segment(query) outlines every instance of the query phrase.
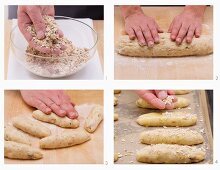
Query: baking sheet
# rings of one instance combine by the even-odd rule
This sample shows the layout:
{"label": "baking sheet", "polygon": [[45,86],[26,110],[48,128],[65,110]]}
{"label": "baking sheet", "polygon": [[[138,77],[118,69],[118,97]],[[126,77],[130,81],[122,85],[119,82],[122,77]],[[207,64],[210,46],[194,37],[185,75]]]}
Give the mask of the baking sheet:
{"label": "baking sheet", "polygon": [[[135,102],[138,98],[134,91],[122,91],[122,93],[118,95],[114,95],[118,98],[119,104],[115,108],[115,112],[119,113],[119,120],[114,122],[114,131],[115,135],[114,142],[114,152],[122,156],[115,164],[137,164],[141,163],[136,161],[136,151],[146,146],[147,145],[139,143],[139,137],[140,133],[146,130],[150,130],[161,127],[144,127],[137,124],[136,120],[140,115],[151,112],[156,111],[158,112],[158,110],[146,109],[138,108],[135,104]],[[189,112],[197,114],[198,119],[196,126],[186,127],[180,127],[182,128],[186,128],[199,131],[203,136],[206,141],[202,144],[196,146],[198,147],[202,147],[206,149],[206,159],[199,164],[212,163],[213,159],[212,144],[212,139],[209,139],[208,134],[209,133],[208,129],[207,124],[210,124],[205,118],[204,114],[209,114],[204,112],[202,109],[200,99],[200,91],[192,91],[191,93],[184,95],[179,95],[179,96],[187,98],[190,100],[190,106],[186,108],[171,110],[176,111],[180,110],[184,112]],[[169,128],[177,128],[175,127],[166,127]]]}
{"label": "baking sheet", "polygon": [[[58,163],[60,164],[65,163],[90,164],[103,163],[103,123],[101,122],[97,129],[94,133],[90,134],[91,138],[92,139],[82,144],[66,148],[47,150],[40,149],[43,154],[43,158],[38,160],[16,160],[5,158],[4,161],[7,164],[20,164],[18,163],[26,164],[41,163],[39,164],[46,163]],[[52,124],[46,123],[40,121],[43,125],[49,128],[53,134],[64,131],[76,131],[81,130],[82,127],[83,128],[85,119],[95,105],[93,104],[82,104],[84,105],[75,106],[75,109],[78,111],[79,115],[80,127],[76,129],[71,129],[61,128]],[[29,137],[33,147],[39,148],[39,139],[35,137],[28,135],[28,137]],[[32,117],[30,112],[22,115],[18,115],[20,116],[24,116],[30,118],[31,120],[38,121]],[[8,122],[4,124],[6,125],[7,124],[11,125],[11,121]]]}
{"label": "baking sheet", "polygon": [[[83,69],[76,73],[70,76],[59,78],[60,79],[67,80],[65,79],[71,80],[69,79],[74,80],[74,79],[79,80],[88,80],[92,79],[95,80],[99,80],[103,79],[103,75],[101,65],[99,58],[98,52],[97,49],[94,55],[94,56],[91,60]],[[10,47],[9,53],[8,70],[7,79],[12,80],[38,80],[47,79],[49,78],[44,78],[36,75],[30,72],[26,69],[19,63],[17,61]],[[84,29],[80,28],[74,28],[79,31],[69,30],[68,31],[68,27],[64,24],[69,21],[65,20],[58,20],[57,22],[62,28],[63,32],[65,32],[67,37],[74,37],[73,40],[80,36],[80,34],[87,35],[87,40],[83,39],[82,41],[77,41],[73,42],[76,46],[80,47],[84,47],[90,45],[88,44],[93,44],[93,37],[91,33]],[[93,28],[93,21],[90,19],[76,19],[83,22],[87,24]],[[12,22],[12,27],[13,29],[16,24],[17,26],[17,19],[13,19]],[[15,36],[15,42],[19,42],[18,43],[22,42],[19,38],[19,37],[20,36]],[[16,35],[16,34],[20,35],[21,33],[20,32],[15,34]],[[26,48],[26,43],[25,41],[24,45]]]}

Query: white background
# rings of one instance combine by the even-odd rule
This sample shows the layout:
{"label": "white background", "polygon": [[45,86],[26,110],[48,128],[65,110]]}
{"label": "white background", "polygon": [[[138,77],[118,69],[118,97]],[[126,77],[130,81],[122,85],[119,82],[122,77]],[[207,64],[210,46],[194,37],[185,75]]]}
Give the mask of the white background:
{"label": "white background", "polygon": [[[179,170],[188,168],[193,169],[220,169],[220,107],[220,80],[216,80],[220,75],[220,71],[219,67],[220,61],[220,30],[220,4],[220,0],[4,0],[0,0],[0,17],[1,21],[0,28],[0,90],[0,138],[0,170],[8,170],[12,169],[21,170],[34,170],[46,168],[52,170],[68,169],[93,170],[97,170],[101,169],[105,170],[110,169],[118,170],[123,168],[127,170],[134,169],[142,170],[143,169],[179,169]],[[113,162],[113,142],[113,115],[112,117],[113,109],[113,88],[118,89],[214,89],[214,114],[213,118],[214,128],[214,142],[213,140],[214,148],[213,147],[214,153],[213,165],[206,164],[202,165],[150,165],[152,164],[144,165],[114,165]],[[101,89],[105,90],[104,97],[105,112],[104,137],[104,164],[102,165],[52,165],[4,165],[4,151],[3,147],[4,123],[4,89],[40,89]],[[193,80],[187,81],[182,80],[170,81],[165,80],[161,81],[115,81],[113,80],[114,74],[114,5],[127,5],[125,4],[148,5],[193,5],[197,4],[212,5],[214,6],[214,31],[213,35],[214,41],[214,80],[194,81]],[[56,80],[16,81],[4,80],[4,5],[20,5],[18,4],[31,5],[49,5],[47,4],[56,5],[104,5],[104,13],[105,17],[104,22],[104,54],[105,58],[104,69],[104,73],[105,81],[74,81]]]}

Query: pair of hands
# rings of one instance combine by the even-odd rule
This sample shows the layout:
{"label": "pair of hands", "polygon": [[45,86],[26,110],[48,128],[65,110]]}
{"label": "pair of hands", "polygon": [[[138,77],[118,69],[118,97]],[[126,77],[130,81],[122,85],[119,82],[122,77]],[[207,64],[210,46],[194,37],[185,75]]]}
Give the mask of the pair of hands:
{"label": "pair of hands", "polygon": [[[34,43],[32,35],[27,31],[27,27],[33,24],[36,31],[37,37],[39,39],[43,39],[45,38],[46,26],[43,19],[43,15],[47,15],[52,16],[54,17],[55,13],[54,6],[48,5],[27,5],[21,6],[23,5],[19,6],[18,7],[17,14],[18,22],[18,26],[21,32],[31,47],[34,48],[39,51],[44,53],[48,53],[57,54],[57,55],[61,53],[63,49],[56,49],[58,48],[51,49],[43,47],[40,46]],[[63,37],[63,34],[61,30],[58,30],[57,33],[60,37]]]}
{"label": "pair of hands", "polygon": [[49,113],[53,112],[59,116],[62,117],[68,116],[70,119],[74,119],[78,117],[78,114],[74,107],[75,105],[76,104],[72,103],[68,95],[65,94],[64,91],[60,90],[21,90],[21,94],[23,99],[28,105],[36,108],[40,110],[46,114],[51,114]]}
{"label": "pair of hands", "polygon": [[[176,99],[175,94],[173,90],[137,90],[136,92],[140,98],[144,99],[145,100],[153,106],[159,109],[173,109],[174,107],[173,101],[174,102],[178,101],[177,100],[177,97]],[[173,96],[173,100],[171,104],[166,104],[162,101],[168,97],[169,96]]]}
{"label": "pair of hands", "polygon": [[[130,39],[135,39],[136,37],[138,41],[141,46],[145,46],[146,44],[149,48],[155,46],[153,45],[159,43],[159,34],[157,33],[162,33],[163,31],[158,25],[154,19],[144,14],[140,7],[136,6],[137,7],[121,7],[123,15],[124,13],[125,26],[125,30],[127,34],[128,34]],[[170,34],[170,38],[171,40],[176,42],[177,45],[180,45],[183,41],[185,39],[187,43],[191,43],[194,36],[194,34],[197,39],[201,34],[202,28],[202,21],[205,9],[205,6],[186,6],[183,12],[174,18],[168,30]]]}

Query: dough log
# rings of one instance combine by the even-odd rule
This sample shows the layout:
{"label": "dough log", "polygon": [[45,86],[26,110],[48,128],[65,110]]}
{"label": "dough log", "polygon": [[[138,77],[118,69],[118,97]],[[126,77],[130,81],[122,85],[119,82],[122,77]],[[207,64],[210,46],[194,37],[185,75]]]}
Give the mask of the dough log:
{"label": "dough log", "polygon": [[34,160],[41,159],[43,156],[43,154],[37,149],[25,144],[18,143],[11,141],[5,141],[4,144],[4,157],[12,159],[30,160]]}
{"label": "dough log", "polygon": [[88,116],[85,120],[85,122],[84,127],[87,132],[92,133],[96,130],[98,126],[101,122],[103,119],[103,106],[99,105],[98,105],[96,106],[95,106],[89,114]]}
{"label": "dough log", "polygon": [[13,122],[13,126],[33,136],[40,138],[46,137],[50,135],[51,134],[50,130],[41,123],[39,122],[34,121],[28,118],[22,117],[16,117],[15,119],[14,117],[12,124]]}
{"label": "dough log", "polygon": [[21,131],[16,129],[15,127],[11,126],[6,126],[4,130],[4,139],[7,141],[13,141],[19,143],[28,144],[26,145],[31,145],[30,141],[28,137],[28,136]]}
{"label": "dough log", "polygon": [[166,144],[157,144],[155,145],[149,145],[142,149],[137,152],[136,157],[137,161],[145,163],[158,163],[175,164],[179,164],[194,163],[199,162],[205,159],[205,155],[206,153],[200,149],[193,146],[174,145]]}
{"label": "dough log", "polygon": [[75,128],[79,127],[79,121],[76,119],[70,119],[67,117],[60,117],[58,116],[54,113],[49,114],[49,115],[42,112],[43,111],[37,110],[35,111],[34,111],[32,115],[35,119],[45,122],[57,125],[58,126],[64,128]]}
{"label": "dough log", "polygon": [[158,129],[146,131],[141,133],[140,138],[140,142],[144,144],[162,144],[160,143],[169,144],[190,145],[195,145],[200,144],[204,142],[204,139],[202,135],[198,132],[193,130],[176,128],[174,129]]}
{"label": "dough log", "polygon": [[114,90],[114,94],[118,94],[121,93],[121,90]]}
{"label": "dough log", "polygon": [[138,117],[137,122],[139,125],[147,127],[159,127],[164,126],[177,127],[175,126],[183,127],[195,125],[197,121],[197,117],[195,114],[179,112],[171,112],[157,113],[153,112],[153,113],[144,114]]}
{"label": "dough log", "polygon": [[175,95],[182,95],[190,93],[192,90],[174,90]]}
{"label": "dough log", "polygon": [[170,38],[170,34],[168,33],[161,33],[160,35],[159,33],[160,39],[160,43],[155,45],[153,48],[149,48],[146,46],[140,46],[137,41],[137,39],[133,40],[129,39],[128,35],[124,35],[120,37],[118,42],[116,46],[116,50],[119,54],[127,56],[138,57],[171,57],[192,56],[198,56],[211,54],[213,51],[213,41],[212,36],[208,35],[203,35],[202,34],[200,38],[194,38],[191,44],[188,44],[184,41],[180,46],[176,45],[176,43],[171,41]]}
{"label": "dough log", "polygon": [[[190,103],[188,99],[181,97],[177,97],[177,102],[174,103],[174,109],[180,108],[184,108],[190,105]],[[150,104],[141,98],[139,98],[136,102],[136,104],[138,107],[152,109],[159,109],[155,107]]]}
{"label": "dough log", "polygon": [[89,134],[85,131],[81,131],[73,132],[67,131],[65,132],[64,132],[49,136],[44,138],[40,140],[40,148],[47,149],[54,149],[59,148],[70,147],[76,145],[81,144],[91,139]]}
{"label": "dough log", "polygon": [[114,97],[114,105],[115,107],[118,103],[118,98]]}
{"label": "dough log", "polygon": [[114,121],[118,121],[119,117],[118,113],[114,113]]}

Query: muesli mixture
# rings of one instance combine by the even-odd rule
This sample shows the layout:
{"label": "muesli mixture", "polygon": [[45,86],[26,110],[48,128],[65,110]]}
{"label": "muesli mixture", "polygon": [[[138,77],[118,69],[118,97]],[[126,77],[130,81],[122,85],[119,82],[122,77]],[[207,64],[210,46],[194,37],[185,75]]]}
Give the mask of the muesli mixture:
{"label": "muesli mixture", "polygon": [[[55,21],[53,17],[49,16],[43,16],[46,25],[46,29],[45,38],[43,39],[37,39],[35,29],[33,25],[29,26],[28,26],[27,30],[32,34],[34,43],[42,47],[48,48],[52,49],[65,47],[59,55],[55,54],[44,53],[37,50],[29,46],[27,47],[26,52],[26,65],[33,73],[46,77],[57,77],[66,76],[71,74],[75,72],[86,63],[89,59],[89,53],[87,49],[85,48],[79,48],[74,46],[71,41],[64,37],[60,37],[58,33],[58,26]],[[35,55],[37,56],[32,56]]]}

